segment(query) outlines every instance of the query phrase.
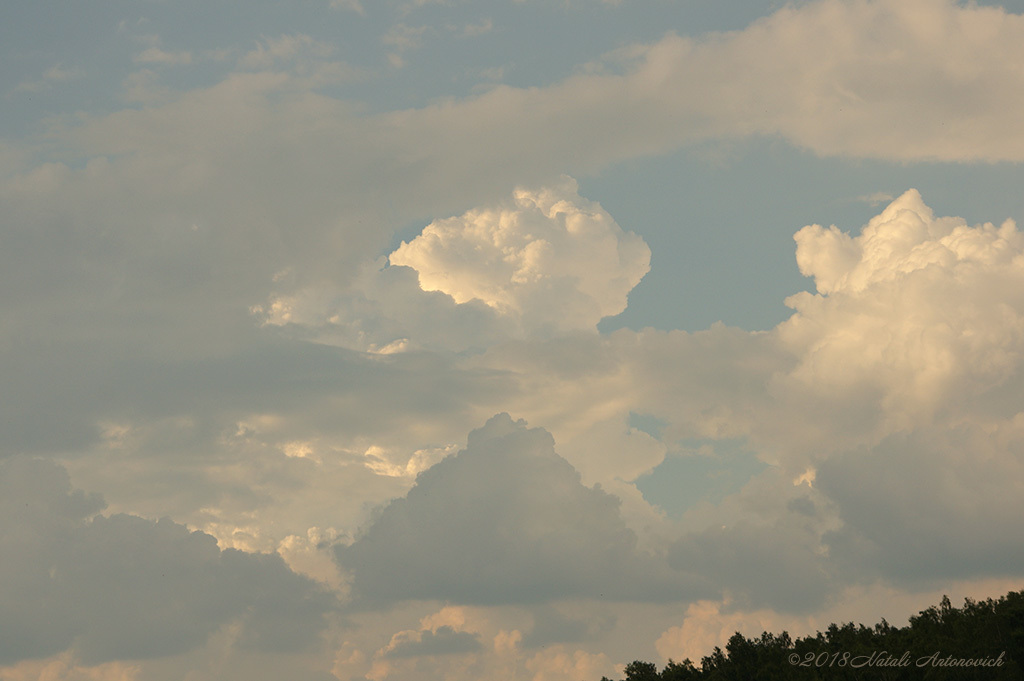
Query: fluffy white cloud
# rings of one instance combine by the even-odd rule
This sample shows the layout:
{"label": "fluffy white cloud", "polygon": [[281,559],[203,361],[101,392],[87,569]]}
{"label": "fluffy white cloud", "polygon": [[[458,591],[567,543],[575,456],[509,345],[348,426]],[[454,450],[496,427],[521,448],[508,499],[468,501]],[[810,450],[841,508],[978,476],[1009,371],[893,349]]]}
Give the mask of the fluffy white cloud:
{"label": "fluffy white cloud", "polygon": [[626,308],[628,294],[649,270],[650,250],[639,235],[623,231],[600,205],[579,196],[576,181],[564,176],[559,184],[535,190],[517,189],[512,200],[496,206],[477,208],[462,215],[432,222],[413,240],[401,244],[389,257],[390,267],[379,261],[363,268],[346,291],[326,284],[275,297],[252,310],[265,324],[295,328],[318,341],[383,354],[419,349],[482,349],[508,338],[549,337],[579,330],[592,332],[601,318],[619,313]]}
{"label": "fluffy white cloud", "polygon": [[[515,603],[521,594],[488,592],[491,582],[545,593],[522,576],[534,575],[545,588],[576,596],[648,597],[607,583],[671,584],[638,549],[629,531],[656,519],[629,483],[688,438],[747,438],[749,448],[781,466],[721,503],[696,506],[682,518],[683,535],[669,554],[679,571],[705,581],[704,595],[731,594],[733,613],[767,604],[788,610],[820,607],[847,583],[879,578],[916,583],[943,537],[914,519],[915,508],[933,508],[958,537],[970,537],[977,561],[950,560],[950,575],[967,578],[1010,573],[1011,556],[980,530],[988,520],[1007,531],[1020,509],[1002,500],[1018,494],[1014,431],[998,424],[1016,415],[1016,320],[1020,242],[1012,226],[968,226],[960,219],[936,218],[912,192],[900,198],[856,236],[809,226],[798,235],[798,265],[818,282],[818,294],[798,296],[793,318],[772,332],[752,333],[720,326],[698,333],[633,331],[500,343],[481,354],[444,359],[417,353],[372,357],[314,345],[298,353],[267,346],[257,375],[246,374],[253,358],[180,369],[154,411],[188,414],[188,418],[107,420],[101,434],[112,463],[105,474],[126,490],[139,480],[147,490],[187,489],[191,498],[174,500],[175,513],[254,537],[252,545],[278,549],[299,570],[340,588],[346,581],[323,559],[330,532],[280,541],[315,525],[350,529],[362,506],[404,493],[411,475],[444,455],[485,412],[509,407],[548,427],[587,485],[600,480],[624,502],[585,487],[542,434],[511,426],[501,450],[497,431],[474,435],[467,450],[423,472],[415,492],[382,513],[363,538],[339,553],[364,601],[397,598]],[[466,676],[498,667],[497,631],[405,623],[390,628],[373,645],[361,645],[352,669],[394,679]],[[609,665],[617,659],[595,657],[615,634],[579,629],[585,619],[557,617],[505,626],[505,647],[529,673],[563,679],[579,660]],[[933,368],[899,345],[945,324],[972,333],[978,343],[952,347],[963,356],[935,402],[887,399],[907,388],[905,377]],[[483,647],[471,653],[374,656],[401,630],[409,643],[462,643],[435,630],[468,631]],[[943,414],[985,423],[971,430],[940,429],[912,434],[910,444],[875,444],[900,423],[920,424]],[[929,466],[948,503],[923,493],[902,504],[900,492],[918,468]],[[217,464],[198,471],[167,464],[169,452],[203,452],[211,436],[219,443]],[[508,549],[500,537],[532,560],[486,571],[487,557]],[[491,534],[473,534],[484,517],[472,494],[508,510],[490,521]],[[628,427],[630,410],[652,415],[665,425],[653,435]],[[100,394],[91,408],[128,414],[123,404]],[[252,394],[252,385],[279,386],[285,399],[271,400]],[[402,296],[417,286],[412,268],[393,266],[402,279]],[[667,548],[664,520],[643,547]],[[973,486],[990,490],[992,503],[970,506]],[[158,515],[160,497],[124,500]],[[921,536],[920,550],[896,559],[908,536]],[[792,482],[810,466],[818,470],[810,488]],[[882,533],[870,508],[886,509],[892,519]],[[971,484],[949,486],[939,471],[955,471]],[[894,483],[877,490],[866,483],[875,475],[889,475]],[[529,646],[545,636],[562,639],[540,653]],[[530,539],[550,525],[560,528],[548,543]],[[980,358],[1007,356],[994,372]],[[492,442],[494,457],[480,456],[479,442]],[[843,370],[850,360],[863,363],[858,376]],[[113,534],[130,532],[133,523],[111,524]],[[419,292],[460,307],[449,294]],[[1003,435],[988,448],[978,446],[994,431]],[[481,301],[477,308],[497,319],[498,311]],[[888,334],[858,334],[862,328],[887,328]],[[330,378],[337,375],[361,377],[351,385]],[[553,498],[567,501],[563,509],[543,506]],[[593,635],[601,641],[577,644],[571,639]],[[609,554],[633,556],[617,567]],[[89,476],[86,466],[73,464],[74,474]],[[856,560],[858,555],[879,558],[874,565]],[[579,573],[581,563],[604,571]],[[109,386],[131,385],[114,375]]]}
{"label": "fluffy white cloud", "polygon": [[811,391],[843,400],[843,395],[875,396],[876,419],[890,430],[978,409],[975,401],[1007,384],[1024,359],[1024,239],[1012,221],[970,227],[960,218],[936,218],[913,189],[900,196],[853,238],[833,227],[808,226],[797,233],[797,259],[802,273],[814,277],[818,294],[800,293],[786,301],[797,312],[776,330],[780,341],[800,359],[789,378]]}
{"label": "fluffy white cloud", "polygon": [[[542,186],[564,172],[580,172],[711,136],[781,133],[820,151],[897,158],[1018,158],[1022,156],[1014,97],[1024,91],[1012,66],[1021,47],[1021,18],[1001,10],[942,2],[825,2],[789,7],[744,30],[695,40],[670,36],[655,45],[636,48],[611,72],[586,72],[553,86],[530,89],[501,87],[481,96],[379,115],[357,115],[350,104],[318,93],[319,81],[301,69],[233,74],[208,88],[165,93],[166,99],[143,108],[52,122],[48,144],[75,163],[33,161],[32,149],[19,148],[0,188],[10,232],[0,262],[0,282],[8,293],[5,328],[33,329],[46,338],[96,338],[122,355],[143,347],[177,356],[225,352],[248,339],[245,311],[272,295],[290,296],[311,284],[344,284],[386,245],[391,230],[421,216],[462,214],[471,205],[497,206],[510,185]],[[492,234],[489,249],[503,268],[522,277],[523,284],[452,290],[513,310],[530,296],[553,289],[561,306],[577,298],[566,321],[550,313],[522,319],[526,326],[559,328],[584,324],[621,305],[641,257],[615,267],[616,279],[577,274],[580,263],[556,249],[579,242],[565,234],[563,240],[519,235],[506,245],[516,253],[507,263]],[[321,59],[324,48],[299,36],[265,40],[255,62],[309,52]],[[568,215],[613,232],[605,215],[584,202],[562,195],[576,205]],[[523,195],[537,217],[554,208],[540,191]],[[615,263],[607,236],[589,242],[602,262]],[[562,268],[528,283],[552,253]],[[274,286],[273,276],[288,271],[295,282]],[[401,336],[369,346],[401,348]],[[437,255],[422,240],[410,253]],[[580,287],[567,286],[562,277],[578,277]]]}
{"label": "fluffy white cloud", "polygon": [[[241,310],[267,299],[273,274],[291,269],[298,289],[311,282],[342,281],[386,242],[388,231],[426,215],[451,215],[473,205],[490,205],[517,182],[539,187],[563,172],[582,172],[707,137],[781,133],[820,152],[898,158],[1024,158],[1016,117],[1020,74],[1011,67],[1024,44],[1021,18],[998,8],[966,7],[938,0],[857,2],[827,1],[786,8],[746,29],[696,40],[674,37],[632,50],[616,72],[587,72],[546,88],[520,89],[501,87],[481,96],[372,116],[358,116],[348,103],[318,93],[319,77],[298,65],[289,71],[232,74],[212,87],[170,94],[164,104],[51,125],[51,139],[81,165],[26,163],[7,176],[2,190],[8,223],[20,226],[3,262],[8,279],[115,295],[119,285],[133,292],[121,309],[154,308],[154,285],[193,316],[168,325],[168,335],[224,315],[224,309],[209,311],[213,299]],[[251,58],[256,63],[307,53],[321,60],[326,48],[300,35],[265,40]],[[507,244],[520,254],[502,266],[530,279],[532,264],[558,252],[560,240],[520,238]],[[580,298],[596,301],[591,317],[618,306],[629,287],[583,276]],[[78,261],[50,248],[52,267],[24,272],[25,255],[58,238],[55,224],[79,226],[62,237]],[[499,291],[492,286],[465,292],[513,308],[530,287]],[[536,191],[523,197],[539,214],[554,207]],[[608,220],[574,198],[573,215]],[[616,276],[635,277],[635,261],[615,268]],[[561,275],[579,276],[571,259]]]}
{"label": "fluffy white cloud", "polygon": [[565,177],[559,185],[537,190],[517,189],[513,204],[494,208],[475,209],[459,217],[431,222],[415,240],[401,245],[390,257],[390,263],[416,269],[422,289],[447,293],[459,304],[478,299],[501,314],[516,318],[528,334],[551,335],[577,329],[592,329],[602,317],[617,314],[626,308],[628,294],[649,270],[650,250],[637,234],[624,232],[599,205],[581,198],[574,180]]}
{"label": "fluffy white cloud", "polygon": [[[685,532],[671,551],[673,567],[706,577],[742,606],[806,611],[821,607],[849,582],[880,577],[928,580],[927,556],[940,555],[941,527],[950,531],[948,547],[969,546],[974,559],[947,556],[945,577],[973,578],[1014,573],[1017,557],[998,538],[1015,534],[1005,526],[1016,513],[1018,455],[1013,424],[1024,401],[1018,379],[1022,357],[1024,242],[1012,222],[969,226],[960,218],[936,217],[912,190],[892,202],[856,236],[811,225],[797,234],[799,267],[817,282],[818,292],[792,297],[793,317],[770,332],[752,333],[720,326],[695,334],[621,331],[609,336],[502,345],[472,359],[473,364],[513,372],[520,384],[506,401],[533,421],[546,424],[573,465],[629,501],[630,479],[658,463],[681,438],[741,438],[773,466],[740,492],[718,504],[699,503],[681,519]],[[664,423],[663,433],[624,435],[630,409],[655,416]],[[986,503],[972,502],[970,489],[990,489]],[[856,555],[878,556],[881,573]],[[931,484],[912,483],[917,468],[928,471],[917,476]],[[936,510],[926,518],[914,514],[922,507]],[[633,518],[643,525],[642,501]],[[659,538],[663,526],[647,521]],[[891,440],[902,430],[910,440]],[[889,482],[872,486],[874,476]]]}
{"label": "fluffy white cloud", "polygon": [[[289,268],[302,283],[342,280],[385,243],[389,230],[425,215],[446,215],[495,200],[515,183],[544,184],[563,172],[582,172],[707,137],[781,134],[821,152],[893,158],[1016,159],[1024,157],[1016,116],[1022,76],[1012,67],[1024,46],[1024,20],[1001,9],[959,5],[938,0],[855,2],[824,1],[786,8],[746,29],[696,40],[671,36],[654,45],[633,48],[615,73],[587,72],[546,88],[500,88],[481,96],[373,116],[358,116],[350,104],[316,92],[323,79],[299,65],[289,71],[236,73],[207,88],[173,93],[160,105],[53,123],[49,139],[77,164],[25,162],[4,178],[5,220],[18,228],[4,259],[5,280],[53,285],[114,295],[120,285],[132,291],[125,314],[143,297],[151,310],[155,284],[196,317],[215,300],[242,310],[267,298],[271,276]],[[267,39],[251,57],[255,65],[303,53],[322,59],[326,48],[301,35]],[[597,314],[618,304],[621,288],[583,278],[582,295],[597,301]],[[26,272],[20,262],[55,239],[69,250],[49,248],[51,266]],[[546,258],[543,246],[519,243],[518,269],[529,278],[531,261]],[[490,287],[472,292],[509,305],[509,290],[499,295]],[[167,325],[180,330],[197,326],[192,322]],[[385,209],[394,224],[380,224]],[[54,227],[77,224],[69,234]]]}

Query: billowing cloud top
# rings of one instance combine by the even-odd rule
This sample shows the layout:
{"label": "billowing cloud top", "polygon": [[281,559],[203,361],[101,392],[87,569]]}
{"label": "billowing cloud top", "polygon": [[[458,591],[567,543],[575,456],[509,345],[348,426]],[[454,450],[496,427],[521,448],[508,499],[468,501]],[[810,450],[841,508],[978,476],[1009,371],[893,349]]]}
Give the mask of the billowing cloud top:
{"label": "billowing cloud top", "polygon": [[574,331],[594,331],[600,319],[624,311],[628,295],[648,271],[651,252],[641,236],[623,230],[601,206],[580,196],[575,179],[563,177],[560,183],[536,189],[518,188],[510,201],[472,209],[462,215],[433,221],[412,241],[402,243],[390,256],[390,268],[380,260],[362,268],[344,292],[329,284],[310,285],[294,293],[274,296],[267,305],[252,308],[265,324],[299,328],[323,342],[359,350],[388,354],[413,349],[461,350],[470,347],[486,347],[500,340],[512,338],[545,338]]}
{"label": "billowing cloud top", "polygon": [[416,239],[401,245],[390,257],[391,264],[408,266],[418,271],[420,286],[427,291],[441,291],[451,296],[458,304],[478,299],[502,315],[517,318],[526,332],[546,334],[578,329],[592,329],[602,317],[618,314],[626,308],[628,294],[649,270],[650,250],[639,235],[623,231],[600,205],[579,196],[576,181],[565,176],[560,184],[536,190],[516,189],[513,203],[497,207],[474,209],[460,216],[431,222]]}
{"label": "billowing cloud top", "polygon": [[810,225],[800,230],[794,237],[798,245],[797,260],[801,273],[813,277],[819,293],[860,293],[872,285],[885,281],[891,281],[930,267],[945,269],[1019,269],[1024,239],[1011,219],[998,228],[988,224],[972,229],[962,219],[953,217],[936,218],[917,190],[910,189],[886,207],[881,214],[871,219],[860,235],[854,238],[833,226],[826,230],[818,225]]}
{"label": "billowing cloud top", "polygon": [[798,312],[778,328],[779,337],[802,357],[795,376],[823,393],[840,385],[869,387],[881,391],[883,403],[895,425],[902,419],[931,414],[950,398],[962,403],[1005,381],[1024,354],[1024,238],[1010,219],[997,228],[992,223],[969,227],[962,218],[936,218],[916,190],[911,190],[898,197],[854,238],[834,227],[808,226],[796,233],[798,263],[803,274],[814,277],[819,294],[800,293],[786,302]]}
{"label": "billowing cloud top", "polygon": [[501,413],[470,434],[467,448],[422,473],[406,497],[391,502],[354,544],[337,548],[339,563],[353,574],[353,593],[358,601],[433,600],[485,604],[536,602],[583,597],[616,599],[653,597],[682,599],[692,595],[679,576],[636,549],[636,537],[619,516],[619,500],[601,489],[585,487],[573,467],[555,453],[553,437],[542,429],[531,429]]}

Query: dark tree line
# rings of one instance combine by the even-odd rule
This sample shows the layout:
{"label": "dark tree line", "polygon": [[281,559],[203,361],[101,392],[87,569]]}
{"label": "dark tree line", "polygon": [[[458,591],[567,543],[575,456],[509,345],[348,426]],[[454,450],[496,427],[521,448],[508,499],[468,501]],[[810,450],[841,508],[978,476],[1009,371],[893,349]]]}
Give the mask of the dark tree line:
{"label": "dark tree line", "polygon": [[954,608],[948,598],[910,618],[908,626],[894,627],[883,620],[872,627],[851,624],[831,624],[825,632],[794,640],[784,631],[778,635],[766,632],[759,637],[749,639],[736,632],[723,649],[717,647],[697,665],[687,659],[680,663],[671,660],[660,672],[654,663],[635,661],[625,667],[625,681],[802,681],[806,680],[895,681],[913,680],[942,681],[1023,681],[1024,676],[1024,592],[1011,592],[997,600],[974,601],[966,598],[963,608]]}

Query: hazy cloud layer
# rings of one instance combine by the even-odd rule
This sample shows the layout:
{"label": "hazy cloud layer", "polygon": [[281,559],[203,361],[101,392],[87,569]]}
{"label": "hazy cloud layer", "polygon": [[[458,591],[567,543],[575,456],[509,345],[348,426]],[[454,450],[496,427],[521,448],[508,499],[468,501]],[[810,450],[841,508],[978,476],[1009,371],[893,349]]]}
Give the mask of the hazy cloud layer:
{"label": "hazy cloud layer", "polygon": [[869,450],[851,451],[822,465],[817,474],[817,486],[837,503],[844,527],[826,537],[833,558],[861,580],[879,575],[901,583],[909,581],[1019,576],[1024,544],[1020,523],[1024,454],[1020,416],[995,428],[974,425],[945,428],[928,428],[891,436]]}
{"label": "hazy cloud layer", "polygon": [[101,499],[72,489],[66,472],[53,462],[14,457],[0,462],[3,512],[2,534],[5,545],[0,570],[6,587],[0,606],[0,619],[10,625],[0,647],[0,663],[12,663],[26,658],[45,657],[73,647],[85,664],[166,656],[199,647],[219,628],[239,618],[245,623],[239,646],[287,651],[314,646],[325,625],[324,615],[335,606],[333,596],[289,570],[279,556],[219,550],[214,538],[164,519],[154,522],[130,515],[94,516],[104,505]]}

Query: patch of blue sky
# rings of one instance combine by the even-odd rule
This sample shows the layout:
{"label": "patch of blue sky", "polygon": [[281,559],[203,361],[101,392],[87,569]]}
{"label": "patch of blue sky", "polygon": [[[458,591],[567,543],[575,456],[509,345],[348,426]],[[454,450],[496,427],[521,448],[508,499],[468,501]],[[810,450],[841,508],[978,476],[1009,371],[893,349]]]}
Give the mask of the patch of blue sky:
{"label": "patch of blue sky", "polygon": [[[332,47],[332,58],[345,62],[368,76],[335,93],[359,101],[371,112],[424,106],[438,99],[469,96],[499,82],[516,87],[545,86],[559,81],[608,52],[632,44],[656,41],[668,31],[697,36],[708,31],[739,29],[776,8],[779,2],[702,3],[672,1],[608,3],[597,0],[451,3],[363,2],[363,12],[331,7],[329,0],[307,0],[295,3],[254,2],[246,3],[183,1],[142,3],[114,0],[90,3],[43,1],[5,3],[0,24],[0,56],[6,66],[0,74],[0,90],[5,96],[5,114],[0,136],[18,136],[32,131],[32,124],[57,111],[77,110],[100,114],[123,107],[122,82],[131,72],[147,67],[159,71],[163,85],[182,90],[211,84],[226,75],[243,53],[256,48],[257,40],[303,34]],[[140,53],[153,46],[169,54],[189,54],[189,63],[170,66],[137,61]],[[56,68],[74,74],[79,86],[45,77]]]}
{"label": "patch of blue sky", "polygon": [[645,433],[656,439],[660,439],[664,430],[667,425],[666,421],[650,414],[634,412],[630,412],[629,417],[628,425],[631,429],[635,429]]}
{"label": "patch of blue sky", "polygon": [[917,188],[937,215],[957,215],[972,224],[1009,218],[1024,222],[1024,164],[982,164],[900,163],[853,159],[823,158],[780,140],[761,137],[732,142],[708,143],[653,158],[638,159],[616,164],[593,176],[578,178],[581,195],[600,202],[623,229],[638,232],[652,249],[651,270],[630,295],[628,308],[618,316],[604,319],[598,327],[606,333],[622,327],[703,330],[718,321],[752,331],[770,329],[791,315],[784,298],[803,290],[813,290],[813,282],[798,272],[793,235],[806,224],[834,225],[854,235],[887,204],[886,195],[894,198],[909,188]]}
{"label": "patch of blue sky", "polygon": [[729,495],[739,491],[750,480],[769,467],[748,450],[744,439],[693,439],[680,442],[679,449],[669,453],[662,462],[649,473],[638,478],[635,484],[647,502],[661,508],[669,517],[678,518],[701,501],[716,504]]}

